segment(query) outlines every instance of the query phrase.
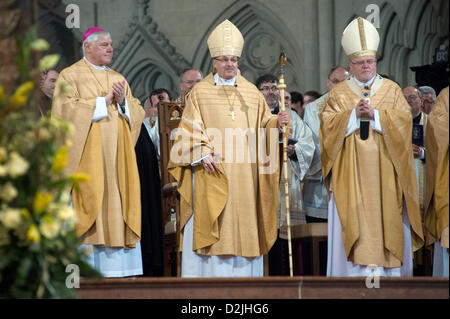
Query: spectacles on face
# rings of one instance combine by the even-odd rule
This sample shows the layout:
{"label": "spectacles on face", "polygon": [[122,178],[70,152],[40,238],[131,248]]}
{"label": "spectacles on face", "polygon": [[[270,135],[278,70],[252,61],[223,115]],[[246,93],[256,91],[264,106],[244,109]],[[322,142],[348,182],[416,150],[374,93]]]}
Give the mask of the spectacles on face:
{"label": "spectacles on face", "polygon": [[336,84],[339,84],[341,81],[335,78],[332,78],[328,77],[328,81],[329,79],[332,83]]}
{"label": "spectacles on face", "polygon": [[423,102],[424,103],[432,104],[435,102],[431,100],[424,99]]}
{"label": "spectacles on face", "polygon": [[378,61],[374,59],[370,59],[370,60],[355,61],[351,61],[351,63],[360,67],[364,65],[364,64],[368,64],[369,66],[373,65]]}
{"label": "spectacles on face", "polygon": [[408,95],[410,96],[406,96],[404,97],[408,100],[415,100],[419,97],[416,95]]}
{"label": "spectacles on face", "polygon": [[187,84],[190,85],[197,83],[201,81],[201,79],[197,80],[190,80],[182,81],[182,82]]}
{"label": "spectacles on face", "polygon": [[227,64],[229,62],[234,63],[232,64],[236,64],[237,63],[239,59],[236,57],[228,58],[226,57],[221,59],[217,58],[213,58],[216,60],[222,63]]}
{"label": "spectacles on face", "polygon": [[275,92],[279,89],[275,86],[270,87],[268,86],[264,86],[266,87],[262,87],[261,86],[260,91],[266,92],[271,91]]}

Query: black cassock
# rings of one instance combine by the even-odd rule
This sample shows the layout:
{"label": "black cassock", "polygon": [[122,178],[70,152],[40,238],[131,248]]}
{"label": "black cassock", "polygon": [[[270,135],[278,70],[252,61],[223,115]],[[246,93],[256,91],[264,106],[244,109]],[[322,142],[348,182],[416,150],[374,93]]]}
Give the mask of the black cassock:
{"label": "black cassock", "polygon": [[163,233],[162,220],[161,197],[161,184],[157,156],[155,148],[150,138],[147,130],[144,124],[142,124],[139,138],[135,147],[136,156],[140,179],[142,216],[141,226],[141,246],[143,266],[143,276],[163,276]]}

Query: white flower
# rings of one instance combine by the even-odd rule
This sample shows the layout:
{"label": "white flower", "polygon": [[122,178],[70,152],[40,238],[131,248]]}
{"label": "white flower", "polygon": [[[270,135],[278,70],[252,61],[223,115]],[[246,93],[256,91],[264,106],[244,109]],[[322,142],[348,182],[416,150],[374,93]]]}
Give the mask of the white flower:
{"label": "white flower", "polygon": [[0,212],[0,219],[4,226],[9,229],[14,229],[18,227],[20,225],[21,221],[21,209],[8,208]]}
{"label": "white flower", "polygon": [[12,152],[10,156],[10,158],[8,162],[7,167],[10,176],[14,178],[21,175],[25,174],[29,167],[29,163],[22,157],[17,153],[16,152]]}
{"label": "white flower", "polygon": [[3,177],[7,175],[7,169],[4,165],[0,165],[0,177]]}
{"label": "white flower", "polygon": [[74,221],[75,217],[74,211],[73,210],[70,206],[62,205],[58,208],[57,215],[61,220],[69,222],[69,223]]}
{"label": "white flower", "polygon": [[8,182],[1,187],[0,188],[0,199],[2,199],[6,202],[10,202],[12,200],[16,197],[18,193],[16,189],[11,182],[8,181]]}
{"label": "white flower", "polygon": [[42,222],[39,227],[39,229],[42,235],[49,239],[51,239],[57,236],[59,232],[61,227],[60,223],[56,221],[53,217],[49,216],[45,216],[42,221]]}
{"label": "white flower", "polygon": [[39,139],[39,140],[43,141],[47,141],[51,139],[52,137],[52,136],[48,129],[41,127],[39,130],[39,135],[38,133]]}

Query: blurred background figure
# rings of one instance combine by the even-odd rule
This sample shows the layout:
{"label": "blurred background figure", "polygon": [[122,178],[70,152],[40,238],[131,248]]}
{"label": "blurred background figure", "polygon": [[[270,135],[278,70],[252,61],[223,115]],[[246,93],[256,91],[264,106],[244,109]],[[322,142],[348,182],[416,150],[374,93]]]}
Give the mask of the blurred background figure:
{"label": "blurred background figure", "polygon": [[43,94],[43,96],[40,105],[40,111],[42,116],[45,116],[51,108],[52,101],[56,83],[59,75],[58,71],[54,69],[50,69],[42,72],[40,80],[40,88]]}

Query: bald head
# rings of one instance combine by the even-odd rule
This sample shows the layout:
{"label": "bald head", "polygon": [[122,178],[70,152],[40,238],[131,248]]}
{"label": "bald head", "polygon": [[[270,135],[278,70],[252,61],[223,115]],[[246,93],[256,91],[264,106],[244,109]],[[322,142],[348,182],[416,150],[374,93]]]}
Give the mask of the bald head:
{"label": "bald head", "polygon": [[411,110],[412,117],[414,118],[419,115],[422,105],[421,94],[419,90],[414,87],[410,86],[407,86],[402,90],[405,98],[410,106]]}
{"label": "bald head", "polygon": [[338,67],[333,68],[328,76],[326,85],[330,91],[334,86],[343,81],[347,78],[348,74],[348,73],[347,69],[341,66],[336,66]]}

